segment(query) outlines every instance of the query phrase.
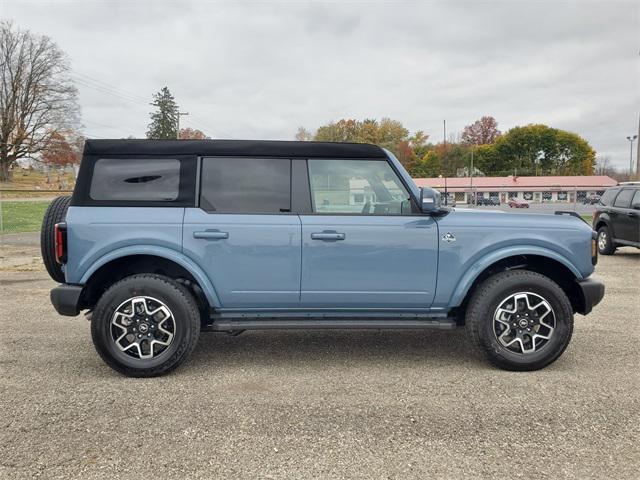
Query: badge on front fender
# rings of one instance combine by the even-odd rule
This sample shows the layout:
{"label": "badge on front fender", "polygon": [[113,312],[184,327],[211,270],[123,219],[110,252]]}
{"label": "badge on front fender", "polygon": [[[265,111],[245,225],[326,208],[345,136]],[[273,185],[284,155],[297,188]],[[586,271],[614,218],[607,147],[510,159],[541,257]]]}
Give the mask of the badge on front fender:
{"label": "badge on front fender", "polygon": [[456,240],[455,236],[452,233],[448,232],[442,236],[442,240],[445,242],[450,244],[451,243],[455,242]]}

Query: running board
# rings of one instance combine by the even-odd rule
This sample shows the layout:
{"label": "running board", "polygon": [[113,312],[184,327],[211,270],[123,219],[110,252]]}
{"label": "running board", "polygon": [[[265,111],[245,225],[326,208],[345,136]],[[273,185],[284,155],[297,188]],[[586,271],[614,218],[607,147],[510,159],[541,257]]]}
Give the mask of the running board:
{"label": "running board", "polygon": [[276,319],[218,319],[206,327],[206,330],[215,331],[228,331],[274,329],[430,329],[451,330],[456,328],[457,324],[454,320],[449,318],[435,319],[381,319],[377,318],[365,319],[355,319],[351,318],[341,319],[280,318]]}

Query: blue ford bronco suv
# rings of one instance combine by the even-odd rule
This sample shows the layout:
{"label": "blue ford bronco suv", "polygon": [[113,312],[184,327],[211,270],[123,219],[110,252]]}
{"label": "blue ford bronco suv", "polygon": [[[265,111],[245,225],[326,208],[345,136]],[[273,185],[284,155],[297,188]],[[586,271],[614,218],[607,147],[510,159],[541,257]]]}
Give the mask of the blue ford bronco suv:
{"label": "blue ford bronco suv", "polygon": [[177,367],[193,351],[201,331],[220,331],[235,334],[251,329],[311,329],[334,328],[415,329],[465,327],[471,341],[496,366],[511,370],[536,370],[558,359],[571,339],[574,313],[588,314],[604,295],[604,285],[590,278],[598,257],[592,227],[572,216],[457,210],[441,205],[439,192],[428,188],[418,189],[394,155],[382,148],[366,144],[216,140],[88,140],[73,196],[54,199],[45,216],[42,231],[42,257],[52,278],[62,284],[51,290],[51,301],[60,315],[75,316],[86,309],[96,350],[108,365],[125,375],[142,377],[161,375]]}

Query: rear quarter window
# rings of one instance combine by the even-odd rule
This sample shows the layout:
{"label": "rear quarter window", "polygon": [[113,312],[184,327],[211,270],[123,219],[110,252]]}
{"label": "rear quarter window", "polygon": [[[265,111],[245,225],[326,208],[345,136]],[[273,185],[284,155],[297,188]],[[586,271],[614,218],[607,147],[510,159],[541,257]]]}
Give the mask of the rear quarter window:
{"label": "rear quarter window", "polygon": [[102,158],[95,162],[90,188],[89,195],[92,200],[105,201],[147,201],[154,202],[173,201],[178,198],[180,191],[180,161],[176,159],[118,159]]}

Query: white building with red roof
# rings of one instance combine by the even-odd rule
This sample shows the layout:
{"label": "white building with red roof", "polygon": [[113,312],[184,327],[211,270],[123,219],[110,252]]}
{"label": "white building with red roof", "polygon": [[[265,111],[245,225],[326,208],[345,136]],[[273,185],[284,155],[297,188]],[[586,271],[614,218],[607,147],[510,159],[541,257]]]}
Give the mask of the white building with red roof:
{"label": "white building with red roof", "polygon": [[414,178],[415,183],[420,187],[428,186],[455,196],[456,202],[469,203],[473,192],[479,197],[492,198],[503,203],[514,197],[531,202],[539,203],[546,202],[569,202],[580,201],[586,197],[593,195],[601,195],[606,188],[617,185],[617,181],[607,176],[509,176],[507,177],[460,177]]}

